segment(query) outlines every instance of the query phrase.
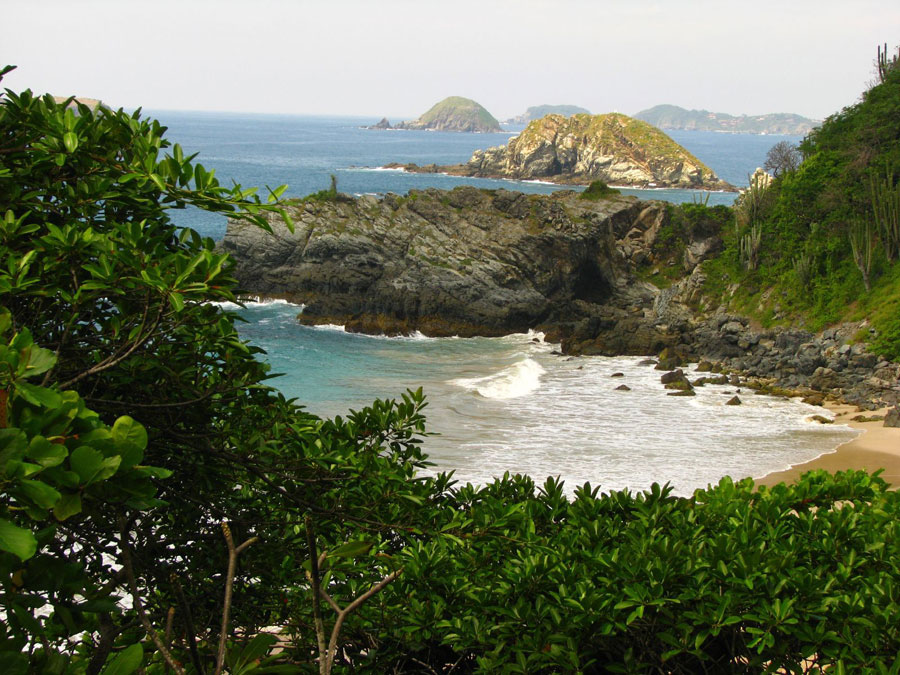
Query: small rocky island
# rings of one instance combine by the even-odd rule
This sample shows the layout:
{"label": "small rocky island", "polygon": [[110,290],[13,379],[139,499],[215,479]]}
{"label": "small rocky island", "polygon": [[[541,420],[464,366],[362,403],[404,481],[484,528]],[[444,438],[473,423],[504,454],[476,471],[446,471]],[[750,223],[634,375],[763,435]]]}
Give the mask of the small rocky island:
{"label": "small rocky island", "polygon": [[733,115],[702,110],[690,110],[674,105],[659,105],[635,114],[635,118],[645,121],[661,129],[678,130],[726,132],[731,133],[805,135],[818,125],[817,121],[793,113],[774,113],[759,115]]}
{"label": "small rocky island", "polygon": [[386,168],[398,168],[421,173],[444,173],[463,176],[547,181],[566,184],[586,184],[599,180],[618,186],[657,187],[716,190],[737,190],[733,186],[719,179],[712,170],[688,151],[652,125],[616,112],[603,115],[579,114],[569,118],[553,114],[530,123],[522,133],[510,139],[507,145],[475,151],[467,163],[460,165],[442,165],[389,164]]}
{"label": "small rocky island", "polygon": [[502,130],[496,118],[477,102],[467,98],[453,96],[445,99],[436,104],[416,120],[398,123],[392,128],[399,129],[426,130],[483,133],[501,132]]}

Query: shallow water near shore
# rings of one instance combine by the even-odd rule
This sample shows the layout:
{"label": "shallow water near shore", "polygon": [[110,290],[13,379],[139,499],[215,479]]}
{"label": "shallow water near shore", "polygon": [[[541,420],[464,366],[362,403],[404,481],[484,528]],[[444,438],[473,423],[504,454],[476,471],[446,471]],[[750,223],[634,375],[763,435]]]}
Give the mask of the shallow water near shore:
{"label": "shallow water near shore", "polygon": [[[741,390],[742,406],[724,405],[737,391],[734,386],[698,386],[696,397],[671,397],[659,382],[660,372],[640,363],[641,357],[566,357],[553,353],[558,346],[543,341],[541,334],[521,334],[498,338],[390,338],[348,334],[340,327],[304,327],[295,320],[300,308],[282,301],[249,303],[240,313],[248,322],[238,326],[243,337],[266,350],[274,372],[285,374],[270,382],[312,412],[324,416],[344,415],[379,398],[397,398],[407,389],[423,388],[427,398],[428,430],[439,434],[427,438],[423,446],[438,470],[454,470],[459,481],[481,484],[506,472],[530,474],[539,484],[548,475],[561,476],[569,492],[587,481],[604,489],[643,489],[655,482],[671,482],[677,494],[688,494],[727,475],[758,477],[811,459],[855,437],[858,432],[841,425],[821,425],[805,419],[823,409]],[[631,391],[615,390],[624,383]]]}

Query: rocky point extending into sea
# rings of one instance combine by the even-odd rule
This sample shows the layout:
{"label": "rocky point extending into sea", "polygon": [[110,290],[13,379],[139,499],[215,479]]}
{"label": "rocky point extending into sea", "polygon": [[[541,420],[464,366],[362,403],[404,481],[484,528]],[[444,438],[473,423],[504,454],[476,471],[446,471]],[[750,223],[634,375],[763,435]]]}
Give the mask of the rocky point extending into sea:
{"label": "rocky point extending into sea", "polygon": [[725,312],[719,300],[704,293],[704,261],[723,246],[716,228],[693,230],[679,260],[665,260],[680,267],[681,279],[663,290],[650,282],[644,272],[667,255],[660,237],[671,217],[667,203],[614,194],[593,201],[569,190],[546,195],[530,195],[509,191],[460,187],[450,191],[432,189],[382,197],[336,195],[332,200],[304,200],[291,207],[295,228],[291,233],[280,220],[272,219],[273,235],[240,221],[230,221],[223,246],[237,261],[235,273],[247,294],[282,297],[306,306],[299,319],[307,324],[343,324],[348,330],[375,334],[498,335],[538,328],[570,355],[662,355],[661,366],[672,371],[684,362],[707,360],[715,370],[754,376],[756,388],[780,394],[789,389],[810,396],[826,393],[870,409],[900,402],[900,366],[869,352],[860,338],[868,329],[864,323],[838,326],[817,334],[794,328],[761,329],[746,318]]}

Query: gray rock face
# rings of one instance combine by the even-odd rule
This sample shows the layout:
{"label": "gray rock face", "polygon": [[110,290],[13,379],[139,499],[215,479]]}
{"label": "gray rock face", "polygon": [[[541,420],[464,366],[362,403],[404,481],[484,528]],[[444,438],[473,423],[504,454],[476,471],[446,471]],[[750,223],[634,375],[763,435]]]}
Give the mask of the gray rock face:
{"label": "gray rock face", "polygon": [[237,259],[236,277],[247,292],[284,296],[306,305],[301,320],[312,323],[340,323],[364,332],[403,333],[419,330],[428,335],[497,335],[542,326],[553,327],[580,317],[619,312],[648,292],[635,288],[616,249],[614,232],[634,220],[649,206],[626,196],[596,202],[580,199],[571,191],[545,196],[462,187],[449,191],[412,191],[408,197],[341,199],[330,202],[309,201],[293,209],[296,230],[291,234],[280,221],[272,220],[274,236],[241,222],[231,221],[222,247]]}
{"label": "gray rock face", "polygon": [[[428,335],[499,335],[539,327],[567,353],[591,355],[661,355],[659,368],[674,369],[686,360],[706,360],[715,372],[744,371],[791,389],[825,392],[869,409],[900,403],[900,364],[885,361],[852,340],[862,326],[853,323],[816,335],[795,328],[754,329],[746,318],[718,311],[703,311],[703,262],[698,262],[690,274],[663,291],[634,275],[644,256],[652,256],[658,232],[666,223],[666,205],[618,196],[591,202],[568,190],[543,196],[463,187],[450,191],[412,191],[408,197],[352,198],[340,194],[334,201],[307,201],[292,208],[295,231],[272,219],[273,236],[243,222],[230,222],[223,247],[237,259],[235,274],[246,293],[285,297],[307,306],[300,320],[309,323],[338,323],[359,332],[393,334],[421,331]],[[685,248],[701,259],[712,234],[699,231]]]}

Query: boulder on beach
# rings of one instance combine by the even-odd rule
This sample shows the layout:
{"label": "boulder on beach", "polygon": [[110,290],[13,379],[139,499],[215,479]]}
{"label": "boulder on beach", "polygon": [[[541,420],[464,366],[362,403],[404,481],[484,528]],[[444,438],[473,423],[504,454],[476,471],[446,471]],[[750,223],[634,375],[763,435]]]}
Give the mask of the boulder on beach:
{"label": "boulder on beach", "polygon": [[885,416],[884,421],[884,427],[900,427],[900,407],[895,406],[890,409]]}

